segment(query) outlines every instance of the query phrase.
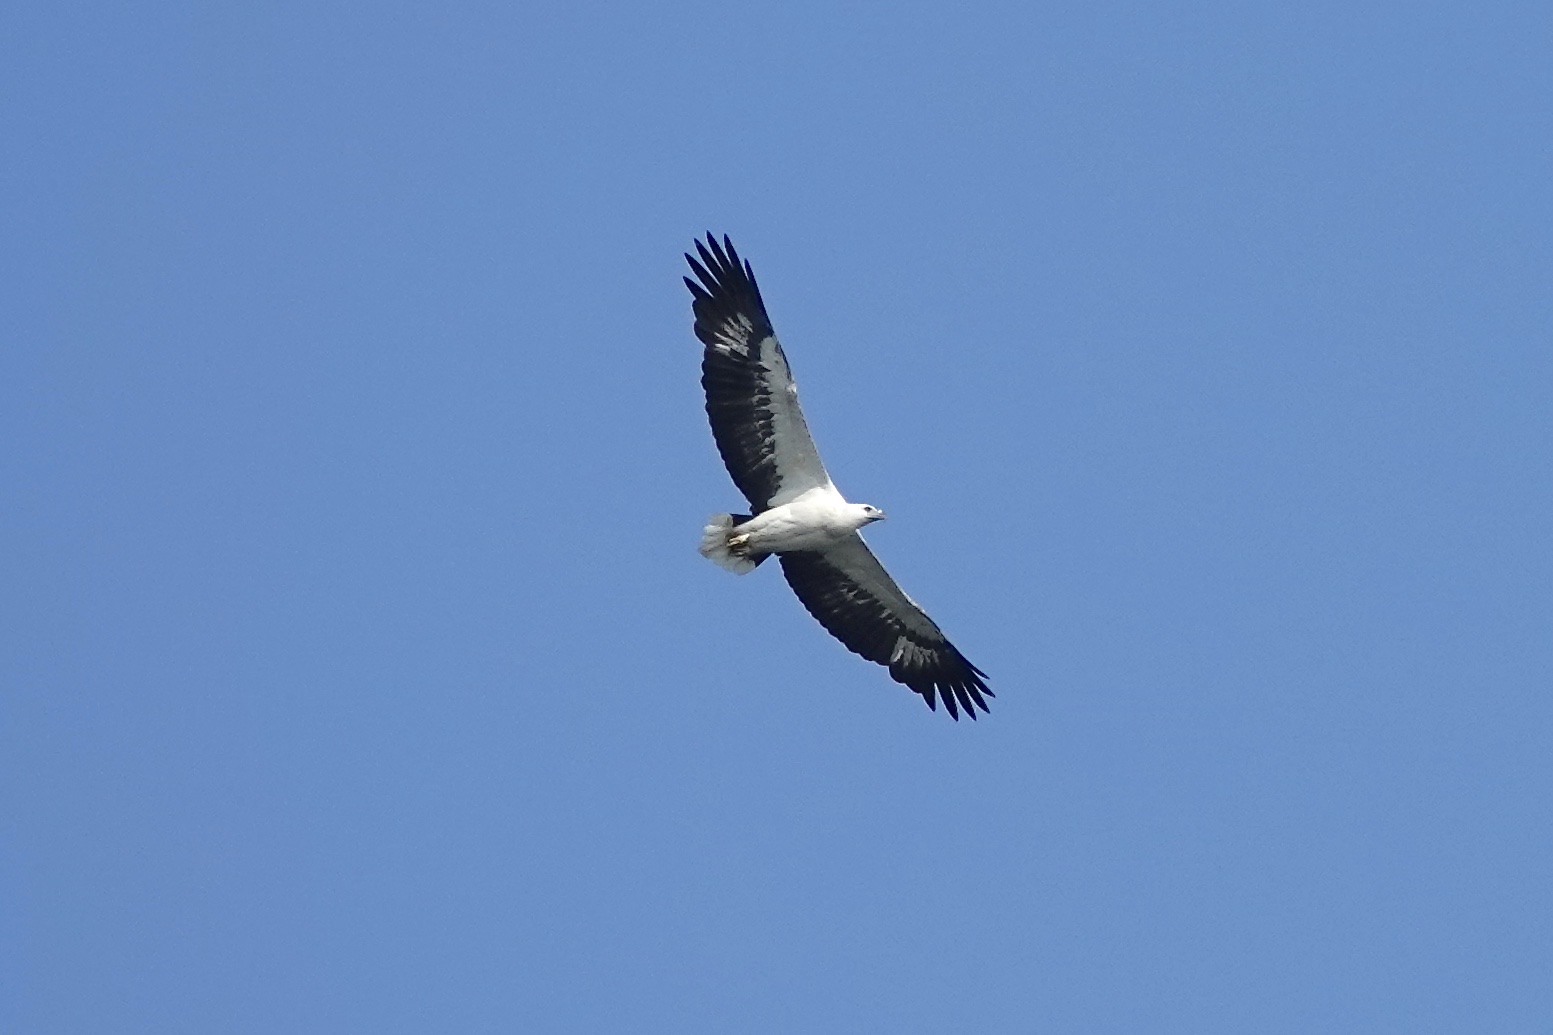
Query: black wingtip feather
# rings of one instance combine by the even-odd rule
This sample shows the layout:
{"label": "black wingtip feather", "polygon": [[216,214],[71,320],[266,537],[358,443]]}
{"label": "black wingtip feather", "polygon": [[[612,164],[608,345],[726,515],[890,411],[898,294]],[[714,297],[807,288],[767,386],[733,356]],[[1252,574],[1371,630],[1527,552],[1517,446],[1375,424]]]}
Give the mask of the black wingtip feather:
{"label": "black wingtip feather", "polygon": [[954,693],[948,688],[941,688],[939,694],[950,717],[958,723],[959,718],[959,712]]}
{"label": "black wingtip feather", "polygon": [[698,239],[693,242],[696,255],[685,253],[685,259],[701,283],[684,278],[693,295],[697,334],[705,344],[708,335],[731,319],[744,315],[753,325],[752,337],[757,340],[774,332],[750,264],[740,259],[728,236],[720,244],[709,231],[704,242]]}

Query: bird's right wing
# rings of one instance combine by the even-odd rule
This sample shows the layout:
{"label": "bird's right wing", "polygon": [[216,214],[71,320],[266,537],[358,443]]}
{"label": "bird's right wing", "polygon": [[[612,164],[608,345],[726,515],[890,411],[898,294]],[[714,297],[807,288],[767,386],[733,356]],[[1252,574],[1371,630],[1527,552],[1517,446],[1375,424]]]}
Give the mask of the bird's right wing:
{"label": "bird's right wing", "polygon": [[792,501],[806,491],[830,483],[799,406],[795,384],[747,261],[742,262],[726,235],[720,244],[708,233],[706,244],[694,243],[700,259],[685,255],[699,282],[684,278],[693,296],[694,331],[705,347],[702,368],[707,412],[718,449],[735,484],[747,498],[755,514]]}
{"label": "bird's right wing", "polygon": [[929,707],[936,709],[935,691],[952,717],[958,718],[957,704],[975,719],[977,708],[988,711],[985,697],[994,696],[981,671],[960,653],[925,612],[892,579],[856,532],[826,551],[778,554],[785,577],[808,612],[851,651],[889,668],[891,677],[923,696]]}

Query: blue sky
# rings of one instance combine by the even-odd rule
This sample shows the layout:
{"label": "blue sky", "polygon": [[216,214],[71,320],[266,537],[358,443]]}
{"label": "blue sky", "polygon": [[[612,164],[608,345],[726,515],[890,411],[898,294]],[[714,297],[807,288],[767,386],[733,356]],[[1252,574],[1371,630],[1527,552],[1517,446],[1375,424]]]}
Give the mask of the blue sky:
{"label": "blue sky", "polygon": [[[1553,1015],[1553,488],[1553,196],[1553,17],[1545,4],[395,5],[20,4],[0,14],[0,679],[0,1029],[35,1035],[72,1032],[1508,1032],[1542,1030]],[[707,229],[729,233],[755,266],[828,465],[845,493],[891,512],[870,541],[998,691],[991,715],[955,725],[830,640],[768,568],[737,579],[695,556],[700,521],[738,503],[704,425],[681,253]]]}

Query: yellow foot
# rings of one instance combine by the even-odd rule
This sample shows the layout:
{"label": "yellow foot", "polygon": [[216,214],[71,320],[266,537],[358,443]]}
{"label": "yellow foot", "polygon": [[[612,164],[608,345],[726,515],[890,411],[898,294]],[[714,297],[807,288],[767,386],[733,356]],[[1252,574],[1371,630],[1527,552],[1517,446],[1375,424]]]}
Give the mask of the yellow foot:
{"label": "yellow foot", "polygon": [[743,534],[730,537],[727,544],[730,549],[736,549],[741,548],[747,545],[749,540],[749,534]]}

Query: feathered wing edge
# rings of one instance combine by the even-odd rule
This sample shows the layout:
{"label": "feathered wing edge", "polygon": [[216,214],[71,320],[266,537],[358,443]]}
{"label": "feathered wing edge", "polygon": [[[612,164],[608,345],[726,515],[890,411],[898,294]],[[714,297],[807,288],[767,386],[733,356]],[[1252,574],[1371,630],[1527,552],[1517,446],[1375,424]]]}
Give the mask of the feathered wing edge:
{"label": "feathered wing edge", "polygon": [[717,447],[733,480],[758,515],[780,488],[774,453],[775,424],[770,395],[759,360],[759,342],[775,335],[751,268],[739,259],[730,239],[721,244],[708,233],[706,244],[694,242],[699,258],[684,256],[700,282],[684,277],[693,297],[694,332],[705,347],[702,368],[707,412]]}
{"label": "feathered wing edge", "polygon": [[698,257],[684,256],[698,279],[683,278],[693,297],[695,335],[705,345],[702,367],[707,414],[718,450],[733,480],[756,514],[768,509],[779,494],[792,495],[829,481],[800,409],[786,360],[778,343],[750,264],[739,256],[726,234],[720,243],[709,233],[705,243],[695,242]]}
{"label": "feathered wing edge", "polygon": [[975,720],[976,710],[989,711],[985,698],[995,696],[985,681],[985,674],[961,654],[918,605],[899,588],[856,534],[832,551],[778,554],[785,577],[807,611],[851,651],[889,668],[891,677],[921,695],[930,708],[936,710],[936,698],[942,698],[947,712],[958,721],[960,708]]}

